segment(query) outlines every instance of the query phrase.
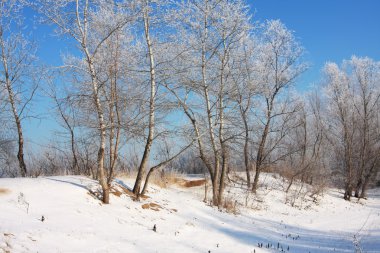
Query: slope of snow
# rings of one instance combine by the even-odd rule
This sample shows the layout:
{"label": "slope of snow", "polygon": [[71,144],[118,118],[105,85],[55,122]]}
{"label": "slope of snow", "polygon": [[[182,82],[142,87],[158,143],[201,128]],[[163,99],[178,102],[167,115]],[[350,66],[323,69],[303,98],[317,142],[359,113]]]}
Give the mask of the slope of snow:
{"label": "slope of snow", "polygon": [[[369,199],[350,203],[343,200],[337,190],[329,190],[318,203],[307,208],[295,208],[284,204],[284,194],[276,189],[269,190],[266,186],[253,200],[237,189],[227,189],[226,196],[239,194],[247,203],[258,204],[256,209],[240,207],[237,215],[221,212],[202,202],[205,187],[184,188],[173,186],[167,189],[152,187],[149,192],[150,197],[140,202],[132,201],[128,195],[123,194],[119,197],[111,194],[111,205],[104,205],[88,192],[90,188],[94,192],[98,186],[96,181],[83,177],[68,176],[62,177],[0,179],[0,252],[162,252],[282,252],[333,252],[355,252],[355,244],[364,252],[380,252],[380,191],[372,191]],[[132,185],[132,181],[127,179],[119,179],[117,184],[127,187]],[[262,180],[273,185],[279,181],[268,175]],[[151,208],[143,209],[142,205],[151,203]],[[157,232],[152,230],[156,224]],[[120,186],[114,186],[121,192]],[[257,247],[262,243],[263,247]]]}

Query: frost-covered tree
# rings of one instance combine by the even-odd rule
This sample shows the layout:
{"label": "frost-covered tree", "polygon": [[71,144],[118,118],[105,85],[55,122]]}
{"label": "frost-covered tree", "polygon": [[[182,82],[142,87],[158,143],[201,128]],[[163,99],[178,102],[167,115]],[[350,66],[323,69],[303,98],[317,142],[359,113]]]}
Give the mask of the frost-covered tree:
{"label": "frost-covered tree", "polygon": [[326,122],[329,122],[329,130],[330,138],[335,150],[335,168],[342,173],[344,179],[345,199],[349,201],[354,190],[356,197],[364,197],[369,182],[371,178],[375,173],[378,166],[379,142],[379,137],[378,133],[379,125],[378,117],[379,99],[379,63],[367,58],[359,58],[354,56],[349,60],[344,61],[341,67],[334,63],[327,63],[325,67],[326,85],[326,94],[328,103],[327,118]]}
{"label": "frost-covered tree", "polygon": [[[252,149],[253,136],[252,133],[253,129],[254,113],[257,108],[255,108],[255,102],[260,94],[260,90],[259,86],[260,82],[260,74],[258,71],[261,62],[258,61],[259,57],[259,44],[257,36],[250,35],[243,40],[240,48],[236,53],[232,64],[235,66],[231,74],[231,78],[233,87],[229,98],[237,104],[235,110],[239,111],[240,116],[235,121],[235,125],[237,129],[242,129],[243,149],[244,165],[246,173],[247,185],[249,189],[251,186],[251,172],[253,168]],[[239,140],[239,138],[235,138],[235,142]]]}
{"label": "frost-covered tree", "polygon": [[265,161],[269,156],[274,147],[268,147],[268,138],[272,127],[275,123],[276,119],[285,115],[292,111],[282,110],[285,108],[280,105],[284,100],[284,93],[291,84],[293,84],[296,78],[305,71],[307,66],[302,61],[302,57],[304,50],[296,39],[292,31],[286,28],[286,26],[278,20],[274,20],[265,22],[262,38],[262,46],[260,56],[259,74],[261,79],[262,88],[261,89],[264,107],[262,115],[260,119],[261,123],[255,162],[255,167],[256,171],[251,191],[255,192],[258,187],[259,177],[262,170],[265,165]]}
{"label": "frost-covered tree", "polygon": [[355,102],[355,109],[358,116],[358,130],[356,138],[358,144],[358,152],[355,153],[360,155],[357,159],[356,181],[355,190],[355,197],[360,197],[362,198],[366,196],[366,190],[370,181],[374,175],[379,165],[378,156],[380,149],[379,134],[379,123],[378,119],[379,115],[380,95],[380,63],[373,60],[367,57],[361,58],[353,56],[347,63],[349,71],[351,72],[351,82],[354,82],[356,95]]}
{"label": "frost-covered tree", "polygon": [[206,166],[211,179],[213,194],[213,204],[221,207],[223,203],[223,193],[225,185],[225,179],[229,164],[230,149],[229,144],[232,135],[229,115],[233,106],[229,95],[233,86],[231,76],[234,66],[233,62],[235,51],[241,46],[243,38],[249,35],[250,28],[248,10],[243,1],[231,1],[195,0],[178,2],[174,28],[177,32],[177,46],[175,46],[177,55],[172,62],[172,66],[175,72],[168,88],[176,98],[192,125],[200,157]]}
{"label": "frost-covered tree", "polygon": [[338,136],[338,142],[335,142],[335,151],[337,156],[343,158],[338,161],[338,166],[343,168],[345,179],[345,191],[344,198],[348,200],[350,199],[353,186],[353,178],[354,174],[353,155],[354,136],[356,129],[356,124],[354,108],[353,104],[354,100],[353,93],[353,88],[346,73],[340,69],[338,65],[334,63],[328,63],[325,67],[325,72],[328,85],[326,91],[327,97],[330,102],[328,108],[330,123],[330,128],[334,130],[332,134]]}
{"label": "frost-covered tree", "polygon": [[0,87],[5,90],[6,96],[6,102],[10,111],[17,130],[17,136],[18,148],[17,157],[19,165],[20,175],[25,177],[27,173],[27,168],[24,156],[24,133],[22,125],[22,120],[26,117],[25,113],[35,93],[37,87],[33,82],[33,66],[35,46],[29,42],[22,32],[22,13],[23,5],[21,1],[15,0],[2,0],[0,3]]}
{"label": "frost-covered tree", "polygon": [[[102,201],[107,204],[109,203],[109,186],[106,179],[105,164],[106,135],[107,131],[107,124],[105,116],[105,106],[102,102],[104,98],[102,91],[102,77],[97,68],[101,60],[100,56],[100,52],[113,37],[116,32],[124,28],[133,18],[133,14],[127,13],[120,7],[118,2],[109,0],[87,1],[89,0],[61,0],[57,1],[47,0],[43,0],[31,3],[39,12],[43,14],[47,21],[56,25],[60,34],[67,36],[76,43],[81,56],[80,60],[78,61],[79,65],[71,65],[76,69],[80,69],[85,73],[83,85],[89,85],[92,99],[91,103],[97,114],[97,126],[99,141],[99,148],[97,158],[97,173],[100,184],[102,188]],[[132,10],[132,7],[125,9]]]}

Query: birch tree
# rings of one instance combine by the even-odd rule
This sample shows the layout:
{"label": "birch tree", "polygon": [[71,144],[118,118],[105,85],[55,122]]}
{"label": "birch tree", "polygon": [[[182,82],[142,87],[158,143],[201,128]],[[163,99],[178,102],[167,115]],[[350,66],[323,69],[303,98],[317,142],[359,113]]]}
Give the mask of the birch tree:
{"label": "birch tree", "polygon": [[[106,133],[107,125],[104,113],[105,109],[102,103],[101,81],[96,69],[97,61],[99,61],[98,55],[100,50],[116,31],[123,29],[132,20],[131,16],[122,14],[116,2],[105,0],[94,1],[84,0],[63,0],[57,1],[45,0],[41,0],[34,6],[46,17],[48,21],[56,25],[59,31],[62,35],[70,37],[70,39],[77,43],[79,51],[82,55],[83,59],[83,65],[90,83],[92,91],[92,102],[97,114],[97,118],[99,143],[99,148],[97,158],[97,169],[98,177],[102,190],[102,200],[104,204],[109,204],[109,187],[106,179],[105,164]],[[93,29],[99,24],[103,29],[101,31]],[[98,17],[102,17],[102,21],[106,21],[100,24],[95,22],[101,21]]]}
{"label": "birch tree", "polygon": [[149,159],[154,136],[155,124],[155,110],[156,88],[157,90],[156,81],[155,52],[154,54],[153,46],[151,36],[150,18],[151,8],[149,4],[150,2],[149,0],[141,1],[142,14],[142,18],[144,25],[144,33],[147,50],[147,53],[149,61],[149,73],[150,77],[149,79],[150,87],[149,110],[148,137],[147,135],[144,151],[138,170],[138,172],[133,189],[133,193],[138,197],[139,197],[144,174]]}
{"label": "birch tree", "polygon": [[[212,205],[223,206],[223,192],[225,185],[225,177],[227,172],[229,152],[228,141],[229,141],[227,112],[231,105],[228,96],[231,89],[231,64],[233,52],[249,32],[250,27],[249,22],[248,10],[242,1],[229,1],[197,0],[195,1],[184,1],[178,4],[178,11],[176,17],[177,22],[175,28],[178,32],[177,55],[172,62],[172,67],[177,73],[176,81],[172,79],[171,85],[166,86],[176,98],[192,125],[197,144],[200,157],[206,166],[211,179],[213,195]],[[191,101],[187,100],[191,97]]]}
{"label": "birch tree", "polygon": [[22,121],[25,116],[25,112],[36,91],[37,87],[33,82],[32,73],[32,64],[35,58],[33,54],[35,50],[33,44],[28,41],[21,31],[22,19],[21,13],[23,6],[20,1],[12,0],[1,0],[0,5],[0,85],[4,87],[7,94],[7,100],[17,132],[18,148],[17,157],[21,176],[24,177],[28,174],[24,156],[24,134],[22,125]]}
{"label": "birch tree", "polygon": [[149,83],[144,91],[149,90],[148,96],[143,96],[143,99],[147,98],[147,105],[146,130],[143,134],[145,144],[140,162],[138,166],[137,176],[134,184],[133,191],[137,199],[147,191],[149,180],[152,173],[168,164],[180,155],[192,145],[192,141],[177,150],[177,152],[168,152],[167,156],[152,166],[149,164],[153,164],[152,154],[154,148],[160,145],[160,141],[166,143],[166,138],[170,138],[171,132],[177,132],[176,128],[164,122],[174,108],[164,92],[158,89],[166,80],[169,72],[167,62],[170,61],[171,53],[170,43],[172,40],[172,32],[168,29],[171,22],[171,12],[174,10],[169,1],[159,1],[141,0],[137,1],[140,15],[138,20],[137,27],[142,27],[141,40],[137,39],[137,44],[142,43],[137,50],[141,55],[140,62],[137,67],[142,74],[139,75],[142,79],[141,86],[145,88],[145,83]]}

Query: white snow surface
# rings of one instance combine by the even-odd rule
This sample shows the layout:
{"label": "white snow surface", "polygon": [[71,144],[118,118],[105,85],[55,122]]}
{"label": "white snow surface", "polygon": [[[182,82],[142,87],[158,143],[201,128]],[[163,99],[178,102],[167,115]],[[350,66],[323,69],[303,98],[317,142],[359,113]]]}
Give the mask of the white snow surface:
{"label": "white snow surface", "polygon": [[[110,205],[104,205],[97,199],[89,194],[89,189],[98,189],[98,183],[91,179],[79,176],[68,176],[33,178],[0,179],[0,252],[37,252],[41,253],[60,252],[188,252],[245,252],[249,253],[272,252],[341,252],[380,252],[380,190],[371,190],[367,200],[343,201],[341,192],[335,189],[329,189],[316,203],[303,205],[296,208],[284,203],[285,199],[284,193],[272,186],[281,181],[267,173],[262,180],[262,188],[256,196],[248,195],[237,187],[226,189],[226,197],[238,196],[247,207],[239,207],[238,214],[221,212],[203,202],[204,186],[188,188],[173,185],[165,189],[154,186],[149,189],[149,198],[137,202],[124,194],[119,197],[111,194]],[[155,203],[161,206],[158,211],[141,208],[144,203]],[[132,179],[119,178],[114,182],[132,188]],[[158,231],[152,231],[155,224]]]}

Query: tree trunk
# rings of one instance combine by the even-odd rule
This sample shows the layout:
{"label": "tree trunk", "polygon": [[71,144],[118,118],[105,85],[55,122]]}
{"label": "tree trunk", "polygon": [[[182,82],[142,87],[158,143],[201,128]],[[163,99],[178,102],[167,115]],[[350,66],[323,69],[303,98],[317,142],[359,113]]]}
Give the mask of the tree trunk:
{"label": "tree trunk", "polygon": [[11,105],[12,111],[16,125],[17,129],[18,137],[18,151],[17,156],[19,164],[20,172],[22,177],[26,177],[27,171],[26,165],[24,159],[24,141],[23,134],[20,117],[19,117],[16,106],[15,101],[13,90],[10,82],[9,77],[6,73],[6,83],[8,94],[9,100]]}
{"label": "tree trunk", "polygon": [[223,202],[223,196],[225,185],[225,174],[226,176],[228,166],[227,149],[226,143],[224,137],[224,100],[223,102],[224,96],[224,80],[225,62],[227,55],[226,47],[225,42],[223,43],[224,47],[224,54],[221,63],[220,83],[219,98],[219,109],[218,107],[219,113],[219,140],[221,149],[222,163],[222,168],[220,176],[219,190],[218,201],[218,208],[221,209]]}
{"label": "tree trunk", "polygon": [[[110,91],[109,114],[110,124],[109,147],[110,151],[109,158],[109,171],[108,175],[107,180],[108,185],[110,185],[114,177],[114,173],[118,158],[118,152],[120,137],[121,120],[120,117],[118,99],[117,89],[118,73],[118,68],[120,48],[120,40],[119,35],[120,34],[116,33],[115,41],[110,41],[109,46],[111,49],[111,53],[113,61],[112,65],[109,66],[110,86]],[[116,124],[115,121],[115,113],[116,115]]]}
{"label": "tree trunk", "polygon": [[24,144],[23,133],[22,129],[21,120],[17,110],[17,106],[16,104],[15,97],[11,81],[11,77],[9,71],[8,65],[8,61],[6,57],[4,41],[3,40],[3,35],[4,34],[0,33],[1,39],[2,60],[3,68],[4,68],[5,82],[6,89],[8,94],[9,102],[11,106],[12,112],[15,122],[17,128],[18,138],[18,151],[17,156],[19,164],[20,173],[22,177],[26,177],[27,171],[26,165],[24,159]]}
{"label": "tree trunk", "polygon": [[71,129],[70,131],[71,139],[71,149],[73,157],[72,165],[73,169],[77,175],[81,175],[79,174],[81,173],[78,165],[78,161],[75,148],[75,138],[74,133]]}
{"label": "tree trunk", "polygon": [[361,187],[361,192],[359,196],[359,198],[366,198],[366,194],[369,182],[370,177],[365,177],[364,181]]}
{"label": "tree trunk", "polygon": [[346,183],[344,197],[345,200],[350,201],[350,199],[352,195],[352,188],[350,184],[348,183]]}
{"label": "tree trunk", "polygon": [[345,160],[346,180],[344,198],[345,200],[350,201],[350,199],[352,195],[353,187],[352,188],[353,180],[353,175],[352,152],[352,136],[351,139],[348,130],[349,129],[345,124],[343,127],[344,134],[345,154]]}
{"label": "tree trunk", "polygon": [[227,172],[228,166],[228,161],[227,154],[224,152],[222,152],[222,168],[221,172],[219,188],[218,203],[218,207],[219,209],[222,207],[223,203],[223,197],[225,186],[225,177]]}
{"label": "tree trunk", "polygon": [[[218,206],[219,200],[219,193],[218,195],[219,189],[219,184],[218,177],[216,177],[215,174],[213,178],[211,178],[212,182],[212,187],[213,187],[212,191],[213,195],[212,198],[212,202],[214,206]],[[218,169],[219,171],[219,168],[214,168],[216,169],[214,170]],[[219,167],[219,163],[218,166]]]}
{"label": "tree trunk", "polygon": [[368,186],[369,183],[372,175],[376,175],[376,169],[378,169],[378,165],[377,163],[378,157],[376,157],[375,160],[370,168],[367,172],[364,177],[364,181],[361,188],[361,192],[359,196],[361,198],[365,198]]}
{"label": "tree trunk", "polygon": [[[218,199],[219,195],[219,186],[218,185],[220,169],[219,152],[216,146],[214,132],[214,124],[213,122],[209,94],[207,80],[207,70],[206,47],[206,39],[208,36],[208,13],[205,11],[203,19],[203,27],[204,31],[202,41],[202,51],[201,55],[202,59],[201,58],[202,64],[201,63],[202,77],[202,85],[204,96],[206,108],[206,112],[208,125],[208,131],[213,151],[214,161],[214,168],[212,181],[213,193],[213,205],[217,206],[220,200]],[[205,9],[209,10],[208,1],[206,1],[205,5]]]}
{"label": "tree trunk", "polygon": [[247,181],[247,186],[249,190],[251,183],[251,177],[250,175],[251,167],[249,159],[249,132],[247,120],[245,115],[242,115],[243,117],[244,126],[245,130],[245,134],[244,153],[244,161],[246,173]]}
{"label": "tree trunk", "polygon": [[262,167],[263,160],[264,156],[265,146],[266,141],[269,130],[270,122],[270,113],[269,116],[267,120],[260,143],[259,148],[257,153],[256,164],[256,171],[252,188],[252,192],[255,194],[258,188],[258,182]]}
{"label": "tree trunk", "polygon": [[362,178],[361,175],[357,182],[355,190],[355,194],[353,195],[357,198],[360,198],[360,191],[362,187],[363,181],[362,182]]}
{"label": "tree trunk", "polygon": [[[214,171],[218,171],[219,170],[214,168],[216,167],[210,162],[210,160],[205,154],[204,150],[204,146],[198,125],[193,113],[192,112],[190,108],[185,104],[185,102],[180,99],[177,93],[173,90],[166,86],[165,86],[177,99],[185,114],[189,119],[190,120],[192,125],[193,125],[194,130],[198,147],[199,154],[202,161],[205,165],[209,173],[212,186],[213,194],[213,203],[217,203],[217,198],[218,190],[217,192],[218,187],[217,182],[215,179]],[[205,196],[207,195],[206,193]],[[206,198],[205,201],[207,200]]]}
{"label": "tree trunk", "polygon": [[150,176],[158,169],[164,166],[172,161],[178,157],[185,151],[192,146],[195,140],[195,138],[191,143],[182,149],[177,153],[166,160],[151,168],[150,169],[145,179],[145,181],[143,189],[141,192],[141,195],[143,195],[146,193],[149,182]]}
{"label": "tree trunk", "polygon": [[76,3],[76,25],[79,30],[81,38],[80,44],[85,55],[88,68],[91,79],[91,81],[94,103],[98,118],[98,128],[100,141],[99,146],[97,161],[97,173],[98,179],[102,189],[102,200],[104,204],[109,204],[109,189],[106,178],[105,174],[104,165],[105,149],[106,143],[106,125],[105,125],[103,109],[100,99],[99,89],[99,85],[93,60],[95,56],[90,53],[87,43],[88,29],[88,11],[89,3],[87,0],[84,4],[83,19],[83,23],[81,20],[79,10],[79,1],[77,0]]}
{"label": "tree trunk", "polygon": [[147,141],[145,147],[144,153],[141,161],[136,179],[133,190],[133,192],[139,200],[140,190],[145,171],[145,168],[148,161],[153,140],[154,135],[155,113],[155,100],[156,84],[155,67],[153,50],[152,45],[150,38],[150,33],[149,28],[150,30],[148,11],[148,1],[144,4],[146,4],[143,15],[144,19],[144,25],[145,37],[148,49],[149,60],[150,66],[150,86],[151,90],[150,91],[149,126]]}
{"label": "tree trunk", "polygon": [[[117,62],[118,54],[116,53],[114,66],[113,67],[114,69],[110,71],[111,78],[110,89],[111,87],[110,93],[111,91],[110,116],[111,126],[109,139],[110,145],[110,165],[109,172],[107,182],[109,186],[114,176],[114,171],[117,163],[118,157],[118,152],[120,139],[120,135],[121,121],[118,102],[117,87]],[[115,109],[116,119],[116,126],[115,126],[114,113]],[[115,128],[116,128],[116,133],[114,133]]]}
{"label": "tree trunk", "polygon": [[27,171],[26,165],[24,159],[24,142],[22,130],[21,123],[17,116],[16,122],[18,134],[18,151],[17,158],[18,158],[21,175],[22,177],[26,177]]}
{"label": "tree trunk", "polygon": [[98,116],[99,132],[100,142],[97,160],[98,169],[97,172],[99,182],[102,188],[103,195],[102,200],[104,204],[109,204],[109,189],[105,175],[104,166],[105,149],[106,143],[106,126],[105,128],[103,109],[100,100],[99,96],[98,83],[94,66],[86,47],[85,49],[87,57],[87,61],[90,70],[93,89],[93,96]]}

